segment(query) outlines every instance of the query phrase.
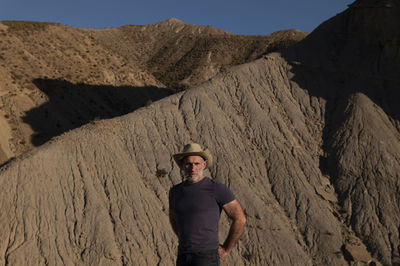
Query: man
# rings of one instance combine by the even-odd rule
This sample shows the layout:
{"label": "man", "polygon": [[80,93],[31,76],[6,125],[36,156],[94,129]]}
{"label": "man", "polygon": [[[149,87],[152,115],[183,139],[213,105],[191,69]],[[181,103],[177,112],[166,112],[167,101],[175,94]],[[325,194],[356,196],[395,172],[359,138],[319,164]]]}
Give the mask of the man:
{"label": "man", "polygon": [[[204,176],[204,169],[211,166],[212,162],[212,157],[208,149],[203,150],[199,144],[192,143],[186,145],[181,153],[175,154],[173,157],[180,168],[184,181],[176,185],[171,188],[169,197],[170,211],[170,222],[173,230],[178,237],[179,241],[177,266],[188,265],[205,265],[209,266],[214,265],[219,265],[219,260],[225,258],[236,244],[243,232],[246,220],[241,206],[230,190],[224,185],[209,178]],[[219,245],[218,234],[218,224],[220,215],[222,208],[232,221],[228,236],[222,245]]]}

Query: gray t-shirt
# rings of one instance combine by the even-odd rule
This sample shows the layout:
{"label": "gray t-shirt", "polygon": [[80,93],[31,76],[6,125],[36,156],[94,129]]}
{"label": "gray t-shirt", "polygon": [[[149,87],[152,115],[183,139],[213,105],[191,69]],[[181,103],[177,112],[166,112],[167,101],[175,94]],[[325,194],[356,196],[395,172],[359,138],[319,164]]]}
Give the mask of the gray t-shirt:
{"label": "gray t-shirt", "polygon": [[169,201],[170,209],[175,213],[178,231],[179,247],[179,252],[194,252],[217,249],[219,245],[218,234],[218,223],[223,205],[234,200],[235,198],[232,192],[223,184],[206,177],[198,183],[191,184],[185,181],[171,188],[169,196]]}

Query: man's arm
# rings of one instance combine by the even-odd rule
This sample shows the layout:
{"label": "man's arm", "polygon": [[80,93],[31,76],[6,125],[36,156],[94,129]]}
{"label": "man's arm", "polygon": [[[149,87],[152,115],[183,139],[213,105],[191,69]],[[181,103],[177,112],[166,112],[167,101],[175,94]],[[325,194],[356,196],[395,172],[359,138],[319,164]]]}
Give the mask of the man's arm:
{"label": "man's arm", "polygon": [[176,220],[175,214],[172,209],[169,209],[169,220],[172,228],[175,234],[178,236],[178,232]]}
{"label": "man's arm", "polygon": [[230,228],[229,233],[223,245],[219,247],[218,251],[221,259],[227,256],[230,251],[231,251],[238,241],[244,230],[245,222],[246,224],[246,219],[241,206],[237,200],[234,200],[222,206],[224,210],[228,216],[232,221]]}

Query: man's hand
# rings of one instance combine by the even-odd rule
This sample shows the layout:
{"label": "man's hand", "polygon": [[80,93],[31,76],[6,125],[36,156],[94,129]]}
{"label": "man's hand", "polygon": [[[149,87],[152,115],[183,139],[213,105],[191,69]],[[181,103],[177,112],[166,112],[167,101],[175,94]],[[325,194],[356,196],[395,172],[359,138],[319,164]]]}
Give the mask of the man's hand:
{"label": "man's hand", "polygon": [[220,245],[218,249],[219,257],[221,260],[223,259],[228,255],[229,251],[228,251],[223,247]]}

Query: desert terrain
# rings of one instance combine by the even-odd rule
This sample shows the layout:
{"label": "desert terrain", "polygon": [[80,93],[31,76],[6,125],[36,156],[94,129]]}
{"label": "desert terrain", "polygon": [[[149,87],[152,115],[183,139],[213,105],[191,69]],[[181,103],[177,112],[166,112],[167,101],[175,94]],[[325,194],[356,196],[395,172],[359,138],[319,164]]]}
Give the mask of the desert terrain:
{"label": "desert terrain", "polygon": [[[95,30],[70,28],[62,25],[25,23],[22,32],[17,22],[0,23],[1,45],[8,44],[1,52],[1,134],[9,139],[1,143],[4,163],[0,169],[0,265],[174,265],[178,242],[168,223],[168,190],[181,181],[178,167],[171,156],[189,142],[196,142],[210,149],[216,161],[207,174],[230,187],[242,204],[247,218],[247,225],[241,240],[222,265],[400,265],[400,109],[399,105],[400,25],[400,6],[397,0],[381,1],[357,0],[345,11],[326,21],[308,35],[292,29],[267,36],[238,36],[213,28],[188,25],[174,19],[148,26],[126,26],[116,29]],[[30,45],[48,52],[40,60],[30,52]],[[221,239],[227,235],[228,220],[224,214],[221,220]],[[62,45],[62,49],[39,48],[43,42],[55,48]],[[28,59],[7,55],[12,50]],[[108,55],[102,63],[96,53]],[[35,43],[32,39],[37,35],[43,36]],[[68,55],[72,64],[63,64]]]}
{"label": "desert terrain", "polygon": [[271,51],[282,49],[304,38],[306,33],[294,30],[280,31],[267,36],[240,36],[210,27],[190,25],[176,19],[170,19],[153,25],[139,26],[127,25],[117,28],[95,30],[68,27],[60,24],[23,21],[3,21],[0,25],[0,123],[1,127],[0,156],[0,163],[30,150],[69,130],[77,128],[94,120],[115,117],[129,113],[138,108],[176,92],[202,83],[229,67],[251,61]]}

